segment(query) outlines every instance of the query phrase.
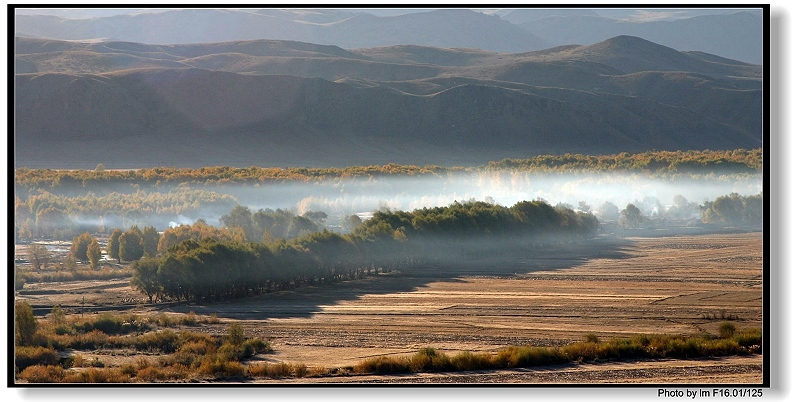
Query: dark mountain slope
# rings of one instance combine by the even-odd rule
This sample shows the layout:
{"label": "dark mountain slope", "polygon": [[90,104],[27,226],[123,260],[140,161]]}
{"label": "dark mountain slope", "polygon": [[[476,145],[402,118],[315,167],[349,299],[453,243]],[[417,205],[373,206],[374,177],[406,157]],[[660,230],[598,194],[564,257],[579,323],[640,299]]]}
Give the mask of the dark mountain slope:
{"label": "dark mountain slope", "polygon": [[196,165],[208,164],[321,166],[395,162],[474,165],[495,159],[567,152],[594,153],[634,152],[652,149],[726,149],[762,147],[763,92],[760,67],[699,52],[681,52],[638,38],[618,37],[590,46],[567,46],[527,53],[504,53],[419,46],[395,46],[351,50],[299,42],[263,40],[185,45],[149,45],[127,42],[64,42],[17,38],[15,52],[15,159],[20,166],[52,166],[79,162],[92,169],[99,161],[107,166]]}
{"label": "dark mountain slope", "polygon": [[[428,96],[407,95],[383,86],[355,86],[318,79],[269,75],[246,75],[195,69],[155,69],[97,75],[23,74],[16,76],[15,144],[18,164],[32,166],[39,160],[81,160],[69,156],[84,155],[89,166],[98,163],[98,155],[112,155],[116,163],[146,166],[164,158],[177,165],[207,165],[209,160],[196,160],[198,153],[207,159],[231,157],[231,163],[294,165],[315,165],[327,163],[360,164],[365,159],[412,163],[441,163],[478,164],[500,156],[522,156],[545,152],[601,153],[653,149],[724,149],[732,147],[752,148],[762,144],[750,134],[687,109],[627,96],[599,96],[586,92],[552,88],[530,88],[522,91],[475,84],[459,85]],[[151,146],[151,152],[138,152]]]}

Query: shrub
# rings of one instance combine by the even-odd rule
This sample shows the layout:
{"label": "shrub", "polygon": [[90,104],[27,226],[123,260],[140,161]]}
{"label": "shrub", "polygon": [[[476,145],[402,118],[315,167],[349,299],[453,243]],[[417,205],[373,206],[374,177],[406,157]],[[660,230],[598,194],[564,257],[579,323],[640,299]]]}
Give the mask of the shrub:
{"label": "shrub", "polygon": [[242,344],[245,349],[245,356],[248,357],[252,356],[255,354],[260,353],[271,352],[272,349],[270,344],[260,339],[256,338],[252,338],[247,340]]}
{"label": "shrub", "polygon": [[191,372],[186,366],[179,364],[175,364],[161,368],[151,366],[140,369],[136,374],[137,380],[143,382],[154,382],[170,380],[177,380],[187,378]]}
{"label": "shrub", "polygon": [[156,316],[147,318],[149,323],[155,324],[161,327],[174,327],[177,323],[165,313],[162,312]]}
{"label": "shrub", "polygon": [[494,359],[494,365],[497,367],[504,367],[513,368],[528,367],[564,363],[568,361],[566,355],[557,348],[531,347],[514,347],[508,347],[498,352]]}
{"label": "shrub", "polygon": [[359,373],[390,374],[407,373],[411,372],[411,367],[408,360],[395,357],[380,356],[375,358],[369,359],[354,366],[354,372]]}
{"label": "shrub", "polygon": [[414,372],[434,371],[434,364],[433,359],[440,353],[429,347],[428,348],[424,348],[419,351],[413,356],[411,358],[409,363],[410,369]]}
{"label": "shrub", "polygon": [[15,350],[15,365],[18,370],[23,370],[28,367],[36,365],[47,366],[59,364],[59,356],[56,350],[39,346],[34,347],[18,346]]}
{"label": "shrub", "polygon": [[65,374],[64,370],[62,367],[55,365],[36,365],[28,367],[21,372],[18,377],[30,383],[59,383],[63,381]]}
{"label": "shrub", "polygon": [[187,331],[182,331],[178,333],[178,343],[182,345],[186,343],[193,342],[203,342],[216,345],[218,343],[217,338],[209,334],[199,332]]}
{"label": "shrub", "polygon": [[213,342],[193,340],[182,344],[176,353],[188,353],[196,355],[205,355],[214,353],[218,350],[216,346]]}
{"label": "shrub", "polygon": [[71,362],[70,367],[78,367],[76,368],[85,367],[86,363],[85,359],[82,354],[77,354],[77,353],[71,356]]}
{"label": "shrub", "polygon": [[476,354],[466,351],[457,354],[449,359],[454,370],[461,371],[467,371],[491,368],[493,364],[490,354]]}
{"label": "shrub", "polygon": [[445,371],[452,370],[454,366],[449,356],[430,347],[427,347],[420,350],[409,359],[401,358],[392,358],[400,364],[407,365],[407,370],[413,372],[436,371]]}
{"label": "shrub", "polygon": [[134,347],[138,350],[155,350],[167,353],[173,353],[178,347],[178,335],[174,332],[170,330],[164,330],[162,331],[146,333],[135,338]]}
{"label": "shrub", "polygon": [[15,275],[14,280],[14,291],[18,291],[23,289],[26,282],[25,276],[21,275]]}
{"label": "shrub", "polygon": [[118,368],[110,369],[89,368],[89,369],[79,372],[67,373],[64,379],[64,382],[69,383],[127,383],[131,381],[131,377],[122,373]]}
{"label": "shrub", "polygon": [[632,339],[623,339],[615,338],[609,341],[599,344],[597,350],[597,357],[600,359],[615,359],[630,358],[646,356],[646,351],[643,346]]}
{"label": "shrub", "polygon": [[700,357],[700,344],[694,339],[686,339],[674,337],[665,343],[662,355],[666,357],[683,358]]}
{"label": "shrub", "polygon": [[570,344],[563,346],[562,351],[570,361],[576,361],[580,362],[585,361],[592,361],[598,359],[598,344],[591,342],[578,342]]}
{"label": "shrub", "polygon": [[67,324],[66,313],[60,305],[55,305],[51,310],[49,321],[52,324],[58,326]]}
{"label": "shrub", "polygon": [[260,363],[249,366],[248,371],[249,375],[256,377],[265,377],[274,378],[291,377],[293,369],[291,365],[286,363]]}
{"label": "shrub", "polygon": [[242,325],[238,322],[234,322],[229,325],[228,329],[228,333],[226,339],[230,344],[238,346],[243,344],[246,339],[244,335],[244,329]]}
{"label": "shrub", "polygon": [[58,349],[65,349],[69,348],[74,349],[96,349],[106,345],[108,343],[109,339],[108,335],[98,330],[93,330],[87,333],[79,333],[72,335],[68,334],[62,335],[55,335],[50,338],[50,342]]}
{"label": "shrub", "polygon": [[328,376],[334,373],[334,372],[339,369],[333,369],[333,370],[323,367],[316,366],[307,369],[306,377],[321,377]]}
{"label": "shrub", "polygon": [[188,366],[180,364],[175,364],[162,368],[163,375],[166,380],[178,380],[187,378],[191,375],[191,371]]}
{"label": "shrub", "polygon": [[719,328],[719,332],[721,337],[726,338],[731,338],[734,334],[736,331],[736,325],[728,321],[727,321],[725,322],[720,323]]}
{"label": "shrub", "polygon": [[738,354],[742,349],[736,341],[730,338],[723,339],[709,340],[699,343],[699,356],[726,356]]}
{"label": "shrub", "polygon": [[294,364],[292,368],[292,372],[295,377],[301,378],[306,377],[309,371],[306,365],[302,364]]}
{"label": "shrub", "polygon": [[144,356],[140,356],[138,357],[137,357],[134,364],[137,371],[147,367],[151,367],[152,363],[150,359]]}
{"label": "shrub", "polygon": [[752,328],[739,332],[732,337],[737,343],[739,345],[746,348],[750,348],[755,346],[759,352],[761,347],[762,341],[762,333],[761,329],[755,328]]}
{"label": "shrub", "polygon": [[237,361],[241,359],[244,355],[244,347],[235,345],[229,343],[225,343],[217,349],[217,354],[218,358],[227,361]]}
{"label": "shrub", "polygon": [[164,367],[173,365],[178,364],[184,365],[190,367],[195,367],[199,366],[202,357],[192,353],[182,352],[180,350],[166,356],[159,356],[158,361],[159,366]]}
{"label": "shrub", "polygon": [[182,316],[178,319],[178,322],[182,325],[191,326],[195,326],[199,325],[199,319],[197,315],[192,311],[190,311],[190,312]]}
{"label": "shrub", "polygon": [[242,376],[245,374],[246,370],[245,366],[236,361],[228,361],[217,359],[208,358],[203,360],[198,368],[197,372],[201,374],[212,375],[219,377],[229,377]]}
{"label": "shrub", "polygon": [[106,334],[118,334],[122,325],[120,321],[109,313],[103,313],[95,319],[92,324],[93,328],[102,332]]}
{"label": "shrub", "polygon": [[133,364],[124,364],[119,367],[119,369],[121,373],[130,377],[135,377],[137,374],[137,370],[135,365]]}
{"label": "shrub", "polygon": [[150,366],[141,369],[137,371],[135,376],[138,380],[146,382],[154,382],[165,379],[165,376],[160,368]]}

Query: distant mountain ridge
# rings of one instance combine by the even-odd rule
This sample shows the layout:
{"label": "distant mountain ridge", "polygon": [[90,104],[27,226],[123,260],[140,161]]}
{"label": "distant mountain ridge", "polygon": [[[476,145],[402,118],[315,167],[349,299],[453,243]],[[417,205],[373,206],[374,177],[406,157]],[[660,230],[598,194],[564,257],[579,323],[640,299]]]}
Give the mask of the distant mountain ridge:
{"label": "distant mountain ridge", "polygon": [[112,167],[233,165],[238,166],[342,166],[390,162],[416,164],[473,165],[508,157],[526,157],[542,153],[606,153],[669,150],[753,148],[762,146],[762,67],[702,53],[680,52],[636,37],[622,36],[591,45],[561,47],[542,51],[510,54],[469,49],[448,49],[418,46],[398,46],[344,50],[335,46],[268,40],[178,45],[149,45],[127,42],[71,42],[22,38],[15,40],[15,160],[17,166],[93,168],[97,163]]}
{"label": "distant mountain ridge", "polygon": [[[470,48],[498,52],[518,53],[574,44],[588,45],[621,35],[637,36],[682,51],[700,51],[751,63],[761,63],[763,50],[763,13],[760,8],[744,9],[727,8],[711,9],[646,9],[618,10],[582,8],[530,8],[479,12],[464,8],[391,10],[347,9],[218,9],[202,8],[142,10],[114,14],[100,10],[86,10],[83,15],[77,10],[45,10],[38,16],[35,10],[19,9],[15,16],[15,35],[21,37],[66,40],[113,40],[154,44],[174,44],[220,42],[263,39],[286,40],[332,45],[347,49],[401,45],[416,45],[451,48]],[[651,18],[632,18],[637,11]],[[658,17],[665,14],[673,18]]]}

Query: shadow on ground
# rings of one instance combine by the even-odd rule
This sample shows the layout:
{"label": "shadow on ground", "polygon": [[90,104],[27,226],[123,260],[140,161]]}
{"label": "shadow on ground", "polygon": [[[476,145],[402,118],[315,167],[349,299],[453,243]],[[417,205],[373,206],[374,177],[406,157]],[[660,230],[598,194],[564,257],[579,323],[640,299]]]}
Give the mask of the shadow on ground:
{"label": "shadow on ground", "polygon": [[341,282],[328,285],[300,287],[290,290],[207,304],[192,303],[169,306],[161,311],[186,313],[191,312],[202,315],[215,315],[220,318],[247,320],[261,320],[273,318],[307,318],[323,311],[324,306],[333,305],[343,301],[356,300],[366,295],[412,292],[433,282],[462,282],[464,277],[514,277],[536,272],[574,268],[592,259],[624,259],[630,257],[630,247],[632,241],[614,237],[603,237],[569,244],[539,246],[513,255],[485,253],[482,257],[456,263],[439,261],[423,266],[369,276],[363,279]]}

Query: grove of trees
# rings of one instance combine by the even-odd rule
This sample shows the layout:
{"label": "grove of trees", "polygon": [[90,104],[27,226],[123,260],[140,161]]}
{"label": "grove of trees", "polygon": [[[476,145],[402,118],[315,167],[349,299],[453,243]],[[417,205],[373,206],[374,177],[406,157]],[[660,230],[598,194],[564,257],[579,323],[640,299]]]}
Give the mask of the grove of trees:
{"label": "grove of trees", "polygon": [[[535,243],[573,241],[593,236],[598,227],[598,220],[591,214],[551,206],[543,201],[525,201],[509,207],[481,202],[454,203],[447,207],[427,208],[411,211],[379,211],[349,234],[340,234],[324,230],[287,240],[282,238],[266,243],[224,236],[222,230],[215,231],[202,224],[175,228],[188,236],[176,243],[178,236],[170,234],[170,245],[158,257],[140,259],[132,264],[133,276],[131,284],[151,300],[219,300],[315,283],[329,283],[428,262],[445,260],[457,263],[488,252],[495,253],[530,252]],[[239,209],[225,220],[230,224],[247,225],[247,210]],[[208,236],[193,236],[205,230]],[[169,235],[165,232],[162,241]]]}
{"label": "grove of trees", "polygon": [[737,193],[732,193],[728,195],[718,197],[712,202],[706,202],[703,207],[702,218],[704,223],[716,224],[726,226],[744,226],[759,227],[763,225],[763,192],[758,194],[749,196],[743,196]]}

